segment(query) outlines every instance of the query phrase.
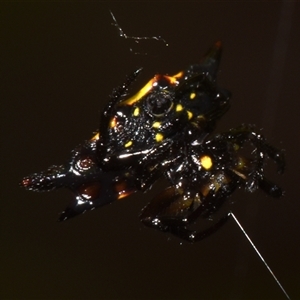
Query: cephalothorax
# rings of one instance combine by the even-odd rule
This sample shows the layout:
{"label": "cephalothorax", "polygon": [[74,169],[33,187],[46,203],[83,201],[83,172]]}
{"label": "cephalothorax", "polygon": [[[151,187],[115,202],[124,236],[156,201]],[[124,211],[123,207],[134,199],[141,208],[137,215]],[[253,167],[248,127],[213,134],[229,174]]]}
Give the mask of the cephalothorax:
{"label": "cephalothorax", "polygon": [[[60,220],[64,220],[94,208],[110,203],[115,200],[123,198],[137,191],[147,191],[155,181],[164,175],[171,185],[151,201],[143,210],[140,216],[141,221],[148,226],[171,233],[179,237],[192,242],[200,240],[218,229],[228,219],[229,214],[214,222],[211,227],[202,231],[194,231],[187,228],[199,217],[207,218],[217,211],[236,188],[243,187],[250,192],[260,188],[272,197],[280,197],[283,193],[279,187],[265,178],[264,169],[265,161],[268,157],[278,165],[278,171],[282,173],[285,165],[283,152],[271,146],[250,126],[241,126],[221,134],[211,135],[217,121],[229,108],[230,92],[217,86],[216,79],[221,53],[221,43],[217,42],[210,50],[200,64],[195,64],[173,76],[155,75],[136,95],[128,96],[128,89],[139,73],[140,69],[132,73],[121,86],[115,89],[101,116],[99,131],[94,137],[76,148],[72,153],[70,161],[65,165],[51,167],[47,170],[24,178],[21,185],[29,190],[44,191],[62,187],[70,189],[74,194],[73,202],[61,215]],[[241,151],[246,141],[254,147],[250,157],[243,157]]]}

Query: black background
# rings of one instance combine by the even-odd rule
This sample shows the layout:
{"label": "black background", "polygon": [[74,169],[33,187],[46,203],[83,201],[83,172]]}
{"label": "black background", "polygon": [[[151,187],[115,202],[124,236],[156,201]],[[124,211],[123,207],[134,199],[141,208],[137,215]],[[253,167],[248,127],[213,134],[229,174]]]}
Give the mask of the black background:
{"label": "black background", "polygon": [[[268,174],[286,190],[286,196],[278,200],[270,198],[260,191],[253,194],[237,191],[232,198],[236,203],[230,206],[292,299],[300,298],[300,253],[299,232],[300,227],[299,166],[299,74],[300,70],[299,55],[299,2],[231,2],[112,2],[95,2],[11,3],[1,4],[1,51],[1,115],[1,298],[22,299],[36,298],[59,299],[285,299],[284,295],[234,222],[230,222],[217,233],[197,244],[189,245],[175,238],[144,227],[138,220],[139,211],[160,188],[156,184],[149,194],[136,194],[126,199],[63,223],[56,222],[57,214],[64,209],[70,198],[68,191],[62,190],[51,193],[29,193],[17,186],[23,176],[63,162],[67,159],[71,149],[85,139],[98,127],[99,112],[106,102],[113,87],[121,83],[125,76],[141,65],[145,69],[135,88],[137,89],[156,73],[173,74],[198,61],[214,41],[221,39],[225,43],[218,83],[233,92],[232,107],[218,124],[217,131],[225,131],[242,123],[255,124],[260,127],[270,143],[286,150],[287,168],[284,176],[276,175],[272,163]],[[119,37],[108,10],[113,11],[120,25],[128,35],[146,36],[161,35],[170,45],[166,47],[160,42],[148,41],[137,44]],[[129,51],[130,47],[149,55],[135,55]]]}

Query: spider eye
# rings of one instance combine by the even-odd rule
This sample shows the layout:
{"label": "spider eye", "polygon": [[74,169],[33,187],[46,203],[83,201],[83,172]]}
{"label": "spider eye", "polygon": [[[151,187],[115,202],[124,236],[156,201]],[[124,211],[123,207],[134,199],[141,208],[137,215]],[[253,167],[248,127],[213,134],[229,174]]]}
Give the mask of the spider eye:
{"label": "spider eye", "polygon": [[87,157],[83,159],[80,159],[77,161],[75,166],[77,170],[81,172],[84,171],[85,171],[91,168],[94,164],[93,160],[91,158]]}
{"label": "spider eye", "polygon": [[148,112],[153,115],[157,117],[163,116],[164,115],[168,113],[171,109],[173,105],[173,98],[171,94],[165,91],[158,91],[160,92],[153,93],[148,96],[146,100],[146,107]]}

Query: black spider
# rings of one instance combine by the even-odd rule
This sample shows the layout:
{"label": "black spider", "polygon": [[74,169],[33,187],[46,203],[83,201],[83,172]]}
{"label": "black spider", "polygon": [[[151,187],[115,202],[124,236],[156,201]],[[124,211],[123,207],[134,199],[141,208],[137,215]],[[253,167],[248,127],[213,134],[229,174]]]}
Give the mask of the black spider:
{"label": "black spider", "polygon": [[[284,193],[277,185],[270,182],[264,177],[264,164],[267,157],[275,161],[279,172],[284,171],[284,158],[282,152],[266,143],[265,139],[250,126],[241,126],[228,132],[210,136],[215,127],[216,122],[229,108],[230,93],[216,85],[216,77],[221,55],[221,43],[217,41],[200,64],[196,64],[173,76],[155,75],[136,95],[128,97],[127,93],[130,85],[140,73],[140,69],[131,74],[121,86],[114,90],[110,99],[101,116],[100,131],[91,139],[75,149],[70,160],[66,165],[50,167],[47,171],[35,174],[24,178],[21,185],[27,189],[35,191],[43,191],[61,187],[69,188],[74,194],[74,199],[70,206],[60,215],[60,220],[64,220],[94,208],[127,196],[136,191],[145,191],[163,175],[170,181],[170,187],[153,199],[142,211],[140,219],[145,224],[163,231],[167,231],[191,242],[200,240],[215,231],[228,220],[230,213],[226,215],[204,231],[192,231],[187,227],[199,217],[207,218],[216,212],[237,187],[243,187],[250,192],[260,188],[272,197],[279,197]],[[246,142],[250,142],[254,148],[250,158],[244,158],[240,152]]]}

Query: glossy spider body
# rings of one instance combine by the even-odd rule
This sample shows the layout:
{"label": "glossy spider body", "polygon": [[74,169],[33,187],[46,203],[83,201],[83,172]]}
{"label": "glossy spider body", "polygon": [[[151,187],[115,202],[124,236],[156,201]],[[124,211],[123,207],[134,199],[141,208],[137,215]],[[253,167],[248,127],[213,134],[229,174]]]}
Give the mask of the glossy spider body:
{"label": "glossy spider body", "polygon": [[[209,218],[238,187],[243,187],[250,192],[260,188],[272,197],[280,197],[283,193],[279,187],[265,179],[264,166],[267,156],[278,164],[278,172],[284,172],[284,158],[282,152],[266,143],[265,139],[250,126],[241,126],[228,132],[212,135],[216,122],[229,108],[230,93],[216,85],[216,77],[221,55],[221,43],[217,42],[210,50],[200,64],[195,64],[173,76],[156,75],[135,95],[128,97],[128,89],[140,72],[140,69],[128,76],[124,83],[113,91],[111,98],[101,115],[99,133],[90,140],[77,147],[72,153],[70,161],[65,165],[51,167],[47,170],[24,178],[21,185],[29,190],[42,191],[63,187],[70,189],[74,194],[74,200],[62,214],[59,220],[65,220],[86,211],[125,197],[137,191],[147,191],[155,181],[164,175],[171,185],[156,197],[143,209],[140,218],[145,225],[169,232],[191,242],[198,241],[217,230],[229,218],[229,214],[214,222],[210,228],[197,232],[188,228],[198,217]],[[254,149],[249,158],[242,157],[241,150],[246,142],[250,143]]]}

